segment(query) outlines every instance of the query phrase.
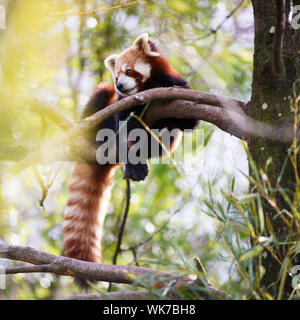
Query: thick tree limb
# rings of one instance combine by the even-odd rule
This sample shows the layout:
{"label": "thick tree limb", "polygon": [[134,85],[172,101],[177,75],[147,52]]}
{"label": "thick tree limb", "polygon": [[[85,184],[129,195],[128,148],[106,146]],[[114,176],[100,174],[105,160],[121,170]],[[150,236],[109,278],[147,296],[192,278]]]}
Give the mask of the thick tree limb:
{"label": "thick tree limb", "polygon": [[8,259],[26,262],[36,265],[36,266],[9,267],[6,269],[6,273],[11,274],[15,273],[42,272],[52,272],[59,275],[68,275],[68,276],[84,278],[91,280],[111,282],[129,284],[133,282],[136,278],[148,275],[160,282],[169,281],[170,279],[179,278],[176,275],[165,272],[157,272],[147,268],[129,266],[107,265],[88,262],[55,255],[36,250],[30,247],[22,246],[16,246],[0,245],[0,257]]}
{"label": "thick tree limb", "polygon": [[69,130],[75,127],[76,123],[61,112],[61,110],[47,102],[41,101],[37,98],[35,98],[33,103],[30,104],[30,110],[34,112],[37,112],[42,115],[47,117],[48,118],[64,130]]}
{"label": "thick tree limb", "polygon": [[[21,261],[29,263],[34,265],[5,267],[5,274],[30,273],[50,272],[56,274],[83,278],[92,280],[128,284],[132,284],[139,287],[151,286],[159,289],[162,294],[170,298],[176,298],[178,293],[181,289],[194,291],[194,290],[202,292],[204,297],[211,296],[216,298],[221,297],[225,297],[225,294],[207,283],[204,286],[199,279],[195,281],[186,276],[179,276],[171,273],[152,270],[148,268],[131,266],[107,265],[89,262],[68,258],[47,253],[25,246],[12,246],[5,244],[0,244],[0,257],[7,259]],[[109,293],[111,298],[120,299],[138,299],[136,298],[144,299],[149,298],[149,293],[144,290],[142,291],[128,291],[126,296],[125,292],[113,293]],[[95,295],[91,295],[90,299],[103,299],[108,296]],[[84,299],[84,296],[80,295],[71,299]]]}
{"label": "thick tree limb", "polygon": [[[74,127],[61,136],[47,143],[40,149],[32,153],[26,157],[16,166],[15,171],[17,172],[29,166],[38,161],[48,163],[54,162],[57,155],[61,158],[64,158],[60,155],[68,153],[57,148],[69,145],[76,138],[86,131],[98,125],[102,121],[110,117],[117,112],[157,100],[163,101],[180,99],[182,100],[193,101],[198,104],[204,104],[221,108],[224,106],[219,102],[228,103],[235,106],[241,110],[245,110],[246,106],[244,102],[234,98],[225,97],[209,93],[201,92],[188,89],[176,88],[155,88],[127,97],[102,110],[87,118],[82,120]],[[201,119],[206,110],[199,110],[198,118]],[[216,122],[216,118],[220,117],[219,113],[213,115],[212,123]],[[176,110],[174,110],[173,117],[176,117]],[[64,160],[69,160],[68,158]]]}
{"label": "thick tree limb", "polygon": [[246,104],[242,101],[234,98],[188,89],[176,88],[159,88],[147,90],[125,98],[117,102],[110,106],[99,111],[93,115],[80,121],[77,125],[59,137],[47,143],[40,149],[30,154],[17,164],[13,171],[16,173],[37,162],[48,164],[58,160],[72,160],[95,161],[95,150],[93,146],[89,146],[86,142],[81,141],[71,150],[67,146],[72,145],[76,139],[86,131],[92,129],[104,120],[123,110],[153,102],[146,112],[146,123],[150,124],[159,119],[172,117],[173,118],[195,118],[209,122],[217,126],[228,133],[240,138],[247,139],[253,136],[259,136],[267,139],[280,141],[286,143],[293,141],[293,126],[289,124],[274,126],[256,121],[247,116],[247,109]]}
{"label": "thick tree limb", "polygon": [[1,146],[0,155],[0,161],[12,161],[14,162],[23,160],[25,156],[36,150],[33,148],[26,147],[19,145],[16,144],[14,145]]}
{"label": "thick tree limb", "polygon": [[[154,103],[147,113],[146,120],[151,123],[159,119],[172,117],[181,118],[193,118],[202,120],[214,124],[222,130],[238,138],[246,140],[252,137],[262,137],[274,141],[278,141],[284,143],[292,143],[294,136],[293,126],[292,123],[282,122],[277,125],[272,125],[252,119],[233,101],[224,102],[223,107],[192,102],[190,101],[177,100],[166,104],[162,109],[161,104]],[[220,103],[222,105],[221,100]]]}

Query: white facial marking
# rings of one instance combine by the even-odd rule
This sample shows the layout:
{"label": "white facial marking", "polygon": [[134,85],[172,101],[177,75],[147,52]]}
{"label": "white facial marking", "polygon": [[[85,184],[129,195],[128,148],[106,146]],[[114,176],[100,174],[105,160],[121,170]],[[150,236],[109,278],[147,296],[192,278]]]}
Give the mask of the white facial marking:
{"label": "white facial marking", "polygon": [[136,82],[134,78],[124,75],[121,75],[119,78],[118,82],[121,82],[123,85],[125,90],[128,90],[136,86]]}
{"label": "white facial marking", "polygon": [[124,64],[121,66],[121,70],[124,74],[125,73],[127,65],[128,64]]}
{"label": "white facial marking", "polygon": [[137,89],[136,88],[137,84],[134,78],[127,76],[122,74],[119,78],[118,81],[119,83],[120,81],[123,85],[123,90],[121,90],[125,92],[120,92],[116,87],[117,92],[123,96],[131,95],[132,94],[136,93]]}
{"label": "white facial marking", "polygon": [[138,60],[134,67],[134,70],[138,72],[143,75],[143,82],[144,82],[150,77],[151,67],[148,63],[142,62],[144,61]]}

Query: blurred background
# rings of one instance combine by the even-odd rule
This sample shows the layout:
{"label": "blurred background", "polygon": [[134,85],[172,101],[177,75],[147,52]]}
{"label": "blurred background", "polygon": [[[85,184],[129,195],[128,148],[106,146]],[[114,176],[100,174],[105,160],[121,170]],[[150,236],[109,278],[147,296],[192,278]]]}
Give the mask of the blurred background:
{"label": "blurred background", "polygon": [[[62,233],[63,214],[66,203],[68,182],[73,166],[73,162],[56,162],[48,166],[36,165],[27,168],[16,175],[11,170],[19,160],[48,141],[63,134],[63,129],[48,118],[46,114],[37,110],[36,104],[44,103],[58,108],[65,116],[75,120],[79,118],[80,114],[96,84],[102,81],[112,82],[111,75],[105,68],[103,61],[110,54],[120,52],[131,44],[133,40],[143,32],[148,32],[168,58],[173,67],[185,77],[193,89],[232,96],[248,102],[251,90],[253,44],[253,15],[250,0],[202,0],[153,0],[135,1],[123,8],[110,8],[132,1],[64,0],[0,0],[1,9],[5,8],[5,29],[0,29],[0,224],[0,239],[14,245],[27,245],[51,253],[61,255],[63,250]],[[242,143],[237,139],[203,121],[198,130],[204,141],[204,145],[193,160],[186,163],[167,165],[151,165],[149,178],[143,183],[132,183],[132,195],[129,215],[122,244],[122,252],[118,257],[118,264],[146,266],[155,269],[166,270],[180,274],[195,274],[192,258],[199,257],[212,283],[239,298],[243,297],[248,284],[237,270],[234,252],[242,252],[248,248],[248,232],[238,214],[226,199],[225,193],[232,193],[238,197],[248,192],[248,162]],[[70,277],[36,274],[7,276],[6,290],[0,290],[0,299],[58,299],[79,291]],[[126,185],[122,170],[118,170],[108,214],[106,218],[103,245],[104,263],[112,263],[125,202]],[[99,290],[106,290],[107,283],[98,283]],[[2,266],[14,263],[1,259]]]}

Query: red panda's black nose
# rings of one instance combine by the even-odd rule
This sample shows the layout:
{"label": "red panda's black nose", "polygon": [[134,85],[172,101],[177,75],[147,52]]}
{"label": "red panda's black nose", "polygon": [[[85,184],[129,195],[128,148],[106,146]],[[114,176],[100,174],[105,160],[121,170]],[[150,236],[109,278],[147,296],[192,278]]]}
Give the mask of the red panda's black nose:
{"label": "red panda's black nose", "polygon": [[117,85],[117,89],[121,91],[122,91],[123,87],[124,87],[122,83],[120,82],[118,82]]}

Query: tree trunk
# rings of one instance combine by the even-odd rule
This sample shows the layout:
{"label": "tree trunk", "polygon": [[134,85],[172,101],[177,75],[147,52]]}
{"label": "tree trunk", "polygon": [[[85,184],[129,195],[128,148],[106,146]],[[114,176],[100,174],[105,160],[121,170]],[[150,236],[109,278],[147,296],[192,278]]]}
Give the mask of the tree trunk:
{"label": "tree trunk", "polygon": [[[255,40],[254,65],[251,103],[249,109],[249,115],[253,118],[271,124],[283,124],[287,121],[293,122],[295,115],[292,108],[292,99],[295,100],[294,93],[300,94],[300,61],[299,57],[300,43],[300,30],[293,29],[289,17],[292,6],[300,4],[300,0],[252,0],[254,10],[255,30]],[[277,180],[285,168],[280,181],[280,185],[287,193],[293,202],[297,186],[297,176],[288,153],[290,146],[277,142],[268,141],[262,138],[254,138],[249,141],[249,151],[258,169],[265,170],[268,159],[272,159],[266,173],[273,188],[277,188]],[[272,236],[275,241],[285,242],[292,232],[299,235],[295,221],[283,212],[286,222],[279,217],[274,207],[264,200],[263,207],[265,221],[264,236]],[[277,299],[280,285],[279,274],[282,265],[266,250],[263,255],[262,262],[265,272],[261,284]],[[274,191],[273,195],[280,210],[285,209],[290,212],[291,208],[279,193]],[[292,290],[291,279],[287,273],[282,298],[287,298]],[[286,245],[279,248],[274,245],[281,256],[281,263],[286,257],[290,246]],[[294,260],[289,265],[300,263]],[[287,225],[286,221],[290,221],[291,225]],[[284,167],[285,159],[287,161]]]}

